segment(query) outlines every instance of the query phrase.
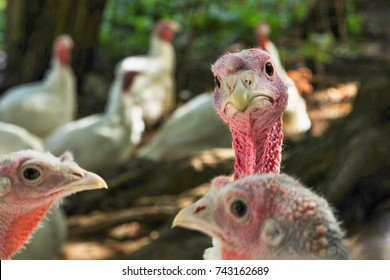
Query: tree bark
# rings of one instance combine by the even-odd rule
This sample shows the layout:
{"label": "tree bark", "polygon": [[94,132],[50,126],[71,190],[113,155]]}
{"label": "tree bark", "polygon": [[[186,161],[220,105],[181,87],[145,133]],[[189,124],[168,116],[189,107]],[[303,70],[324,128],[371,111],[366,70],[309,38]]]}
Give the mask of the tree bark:
{"label": "tree bark", "polygon": [[106,0],[69,0],[65,1],[55,0],[7,0],[7,8],[6,51],[8,55],[7,72],[7,76],[8,84],[22,83],[31,81],[41,79],[49,65],[54,38],[58,35],[65,33],[69,34],[73,38],[75,45],[72,55],[72,66],[77,77],[90,68],[92,64],[93,53],[96,41],[98,37],[98,29],[102,18]]}

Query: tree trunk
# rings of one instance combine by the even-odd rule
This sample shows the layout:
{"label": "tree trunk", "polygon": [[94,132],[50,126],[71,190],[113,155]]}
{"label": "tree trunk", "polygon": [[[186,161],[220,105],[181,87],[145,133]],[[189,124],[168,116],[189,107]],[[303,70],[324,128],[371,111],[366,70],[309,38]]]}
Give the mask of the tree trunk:
{"label": "tree trunk", "polygon": [[57,35],[65,33],[69,34],[73,39],[75,43],[75,47],[72,54],[72,66],[77,77],[91,67],[94,48],[98,36],[98,29],[101,22],[106,0],[69,0],[65,1],[55,0],[7,0],[7,25],[6,50],[8,55],[7,72],[8,84],[28,82],[42,78],[49,64],[52,51],[52,47],[54,39]]}

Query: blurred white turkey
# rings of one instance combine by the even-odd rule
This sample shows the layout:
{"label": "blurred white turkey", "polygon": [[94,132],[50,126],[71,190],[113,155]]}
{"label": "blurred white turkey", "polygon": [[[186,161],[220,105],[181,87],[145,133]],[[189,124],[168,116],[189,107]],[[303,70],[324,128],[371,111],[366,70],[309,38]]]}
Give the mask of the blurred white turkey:
{"label": "blurred white turkey", "polygon": [[140,142],[144,127],[144,123],[142,119],[142,111],[136,106],[127,106],[123,99],[126,92],[127,81],[131,80],[136,74],[133,72],[125,72],[121,64],[116,69],[116,75],[110,89],[108,102],[104,113],[92,115],[69,123],[58,129],[45,139],[45,145],[47,149],[55,155],[60,155],[66,151],[71,151],[79,165],[84,168],[93,171],[100,171],[107,168],[111,168],[125,162],[132,154],[136,146]]}
{"label": "blurred white turkey", "polygon": [[[12,259],[56,259],[60,257],[61,252],[61,248],[66,239],[67,233],[67,229],[64,212],[58,205],[54,205],[47,214],[34,234],[33,239],[24,245],[24,249],[14,255]],[[43,143],[40,138],[30,133],[25,129],[12,124],[0,122],[0,156],[14,152],[27,149],[32,149],[40,151],[44,151]]]}
{"label": "blurred white turkey", "polygon": [[214,108],[213,101],[213,96],[209,93],[204,93],[195,97],[179,108],[173,113],[156,133],[151,141],[137,152],[137,155],[154,161],[165,160],[173,160],[188,156],[199,152],[203,150],[220,147],[231,147],[232,140],[230,131],[217,114]]}
{"label": "blurred white turkey", "polygon": [[286,137],[294,139],[298,137],[310,129],[311,123],[306,108],[306,104],[305,100],[301,97],[296,86],[294,82],[287,74],[281,63],[279,54],[277,49],[273,43],[269,40],[270,28],[265,22],[259,24],[256,30],[257,40],[258,38],[258,44],[261,48],[265,50],[272,56],[277,67],[281,69],[285,74],[287,79],[289,83],[288,94],[288,104],[286,109],[283,115],[283,131]]}
{"label": "blurred white turkey", "polygon": [[134,102],[142,108],[143,118],[147,127],[153,126],[169,113],[173,109],[175,99],[174,95],[175,87],[174,77],[175,65],[175,52],[171,42],[173,41],[174,35],[180,28],[177,22],[167,20],[162,20],[156,24],[150,40],[149,52],[147,56],[139,56],[127,57],[120,62],[125,70],[138,73],[128,90],[128,96],[131,97],[130,103]]}
{"label": "blurred white turkey", "polygon": [[11,123],[15,124],[24,128],[36,135],[43,138],[60,126],[74,119],[76,111],[76,81],[72,70],[70,66],[71,50],[73,43],[72,39],[66,35],[61,35],[56,38],[53,50],[52,64],[43,81],[20,85],[7,90],[0,100],[0,121]]}
{"label": "blurred white turkey", "polygon": [[14,152],[21,150],[28,149],[32,149],[40,151],[43,151],[44,149],[42,140],[38,137],[32,134],[25,129],[16,125],[7,123],[0,122],[0,155],[5,155],[9,153]]}

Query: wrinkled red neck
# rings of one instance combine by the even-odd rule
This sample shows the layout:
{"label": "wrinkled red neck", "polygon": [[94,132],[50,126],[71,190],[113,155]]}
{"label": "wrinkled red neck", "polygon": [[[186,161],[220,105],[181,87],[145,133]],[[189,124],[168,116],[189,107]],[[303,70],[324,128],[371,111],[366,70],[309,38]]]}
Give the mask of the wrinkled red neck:
{"label": "wrinkled red neck", "polygon": [[20,249],[23,245],[29,238],[31,234],[45,215],[51,204],[52,203],[34,210],[21,216],[11,216],[11,214],[7,213],[7,217],[1,217],[0,248],[0,260],[10,259],[15,252]]}
{"label": "wrinkled red neck", "polygon": [[233,146],[236,158],[234,168],[234,178],[237,179],[244,176],[256,173],[279,173],[280,171],[281,154],[283,138],[282,127],[282,118],[280,117],[278,121],[273,125],[269,127],[265,126],[256,126],[256,124],[249,126],[246,132],[232,129],[231,130],[233,138]]}

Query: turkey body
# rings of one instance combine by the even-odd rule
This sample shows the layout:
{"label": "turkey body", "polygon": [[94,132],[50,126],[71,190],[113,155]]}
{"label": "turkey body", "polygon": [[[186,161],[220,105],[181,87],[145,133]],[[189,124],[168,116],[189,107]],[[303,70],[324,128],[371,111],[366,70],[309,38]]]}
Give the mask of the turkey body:
{"label": "turkey body", "polygon": [[228,128],[219,117],[214,108],[212,95],[208,93],[204,93],[195,97],[174,112],[156,133],[150,143],[141,148],[137,153],[137,155],[154,161],[165,160],[167,161],[179,159],[209,149],[223,147],[231,147],[231,134]]}
{"label": "turkey body", "polygon": [[127,86],[127,92],[126,96],[131,100],[125,99],[128,103],[138,105],[142,110],[143,120],[148,128],[156,124],[172,110],[175,103],[175,85],[174,74],[176,61],[175,56],[175,51],[172,44],[175,32],[179,31],[179,26],[176,22],[163,20],[157,24],[150,40],[149,51],[147,56],[138,56],[128,57],[119,62],[127,72],[132,72],[137,73],[135,77],[131,82],[131,86]]}
{"label": "turkey body", "polygon": [[[76,84],[74,74],[67,61],[61,61],[61,57],[55,52],[52,62],[52,66],[43,81],[16,86],[7,90],[0,100],[0,121],[14,124],[24,128],[36,135],[43,138],[60,126],[74,119],[76,112]],[[70,44],[69,37],[60,36],[57,40],[55,46],[62,50],[61,55],[65,52],[69,52]]]}
{"label": "turkey body", "polygon": [[44,151],[43,142],[39,137],[32,134],[25,129],[21,127],[12,124],[0,122],[0,155],[4,155],[13,152],[25,149],[32,149],[40,151]]}
{"label": "turkey body", "polygon": [[141,110],[136,106],[127,106],[124,100],[123,81],[126,73],[119,66],[118,72],[110,90],[108,103],[104,113],[92,115],[66,124],[55,131],[45,140],[45,147],[55,155],[59,155],[66,151],[71,151],[79,164],[82,167],[95,172],[121,164],[129,158],[135,149],[136,145],[140,142],[144,127]]}

